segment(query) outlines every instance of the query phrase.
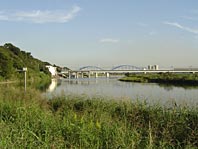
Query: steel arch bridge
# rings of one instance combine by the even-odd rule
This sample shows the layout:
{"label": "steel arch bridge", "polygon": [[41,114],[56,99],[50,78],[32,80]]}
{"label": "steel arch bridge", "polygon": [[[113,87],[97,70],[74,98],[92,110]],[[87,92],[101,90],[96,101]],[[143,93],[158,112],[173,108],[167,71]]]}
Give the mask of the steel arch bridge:
{"label": "steel arch bridge", "polygon": [[102,68],[95,66],[85,66],[78,69],[81,70],[90,70],[88,71],[93,70],[104,70]]}
{"label": "steel arch bridge", "polygon": [[111,69],[114,70],[144,70],[144,68],[143,67],[139,67],[131,65],[118,65],[120,66],[116,66]]}

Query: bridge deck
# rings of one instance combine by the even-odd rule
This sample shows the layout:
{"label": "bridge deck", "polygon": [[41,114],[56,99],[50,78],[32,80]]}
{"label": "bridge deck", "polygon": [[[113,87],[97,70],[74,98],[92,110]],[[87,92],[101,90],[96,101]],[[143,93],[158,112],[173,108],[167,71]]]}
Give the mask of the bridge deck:
{"label": "bridge deck", "polygon": [[85,74],[85,72],[100,73],[198,73],[198,70],[79,70],[75,71],[70,71],[76,73],[80,73],[84,72]]}
{"label": "bridge deck", "polygon": [[98,74],[105,74],[107,78],[111,75],[114,74],[118,74],[135,73],[145,73],[143,74],[150,73],[198,73],[198,70],[77,70],[75,71],[69,71],[66,73],[61,72],[63,73],[61,74],[68,74],[68,78],[77,78],[75,79],[79,78],[79,74],[81,78],[83,78],[85,74],[86,74],[88,78],[89,78],[94,75],[96,79],[98,76]]}

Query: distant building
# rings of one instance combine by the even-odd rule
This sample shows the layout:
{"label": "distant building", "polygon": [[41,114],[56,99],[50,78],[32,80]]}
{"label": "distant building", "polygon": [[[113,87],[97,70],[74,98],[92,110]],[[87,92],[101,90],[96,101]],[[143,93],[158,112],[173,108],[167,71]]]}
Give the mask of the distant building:
{"label": "distant building", "polygon": [[159,66],[157,65],[153,65],[153,69],[155,70],[159,70]]}
{"label": "distant building", "polygon": [[152,70],[152,65],[148,65],[148,70]]}
{"label": "distant building", "polygon": [[45,66],[47,67],[52,76],[56,76],[57,74],[57,68],[50,65]]}
{"label": "distant building", "polygon": [[148,65],[148,70],[159,70],[159,66],[157,65]]}

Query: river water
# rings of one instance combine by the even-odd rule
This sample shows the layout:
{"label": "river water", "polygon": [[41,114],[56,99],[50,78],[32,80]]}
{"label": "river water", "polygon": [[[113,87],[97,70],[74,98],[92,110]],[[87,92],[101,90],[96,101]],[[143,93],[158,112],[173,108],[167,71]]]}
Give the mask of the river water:
{"label": "river water", "polygon": [[127,100],[137,100],[144,101],[150,104],[173,105],[194,106],[198,106],[198,88],[189,88],[170,86],[164,86],[154,83],[140,83],[124,82],[118,81],[118,78],[84,78],[82,79],[62,79],[58,80],[54,79],[49,87],[46,92],[45,96],[50,96],[55,95],[55,96],[64,94],[65,95],[84,95],[92,97],[98,96],[103,97],[110,99]]}

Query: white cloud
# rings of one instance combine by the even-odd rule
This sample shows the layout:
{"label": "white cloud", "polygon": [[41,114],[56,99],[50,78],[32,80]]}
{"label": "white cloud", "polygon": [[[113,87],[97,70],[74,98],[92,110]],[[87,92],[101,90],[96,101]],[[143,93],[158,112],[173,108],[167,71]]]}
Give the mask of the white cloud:
{"label": "white cloud", "polygon": [[40,23],[65,23],[73,19],[81,9],[79,6],[73,6],[71,10],[69,12],[61,10],[49,11],[50,10],[44,11],[39,10],[29,11],[18,11],[14,12],[2,11],[0,13],[0,21],[21,21],[25,22]]}
{"label": "white cloud", "polygon": [[192,28],[181,25],[179,23],[175,22],[164,22],[164,24],[165,24],[176,27],[183,30],[190,32],[194,34],[198,34],[198,29],[192,29]]}
{"label": "white cloud", "polygon": [[104,38],[99,41],[102,43],[116,43],[120,41],[117,39],[108,38]]}

